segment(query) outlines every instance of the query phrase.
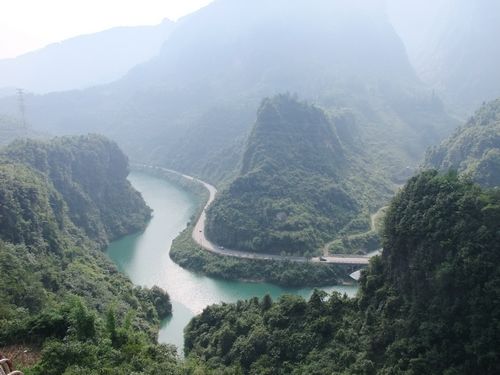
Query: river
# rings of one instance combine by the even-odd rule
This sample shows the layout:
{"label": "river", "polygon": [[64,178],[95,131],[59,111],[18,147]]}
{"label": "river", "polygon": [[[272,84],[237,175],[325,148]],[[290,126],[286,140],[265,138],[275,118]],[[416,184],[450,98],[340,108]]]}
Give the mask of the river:
{"label": "river", "polygon": [[[312,292],[312,288],[284,288],[268,283],[255,283],[219,280],[196,274],[180,267],[171,260],[168,253],[173,239],[185,228],[189,219],[196,209],[196,200],[194,196],[161,178],[141,172],[131,172],[129,179],[134,187],[141,192],[147,204],[154,210],[153,217],[144,232],[123,238],[110,244],[106,252],[121,271],[128,275],[134,284],[149,287],[157,285],[166,290],[171,297],[173,308],[173,315],[162,322],[159,337],[159,342],[175,344],[182,353],[183,341],[183,330],[193,316],[199,313],[208,305],[223,302],[231,302],[256,296],[261,297],[268,293],[275,299],[286,293],[293,293],[308,298]],[[336,287],[321,288],[328,292],[335,290],[353,296],[356,292],[357,286],[334,286]]]}

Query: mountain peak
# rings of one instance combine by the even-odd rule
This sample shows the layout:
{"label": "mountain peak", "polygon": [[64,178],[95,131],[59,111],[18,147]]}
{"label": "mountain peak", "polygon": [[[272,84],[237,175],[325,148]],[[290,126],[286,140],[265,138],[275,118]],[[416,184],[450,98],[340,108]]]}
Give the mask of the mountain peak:
{"label": "mountain peak", "polygon": [[[247,147],[243,157],[242,175],[258,166],[267,163],[271,157],[274,167],[279,168],[299,167],[305,170],[317,170],[322,173],[333,174],[334,168],[333,161],[339,161],[343,156],[343,150],[334,128],[324,112],[317,107],[306,102],[300,102],[297,97],[289,94],[283,94],[264,99],[257,113],[257,119],[247,143]],[[303,157],[308,154],[308,158]]]}

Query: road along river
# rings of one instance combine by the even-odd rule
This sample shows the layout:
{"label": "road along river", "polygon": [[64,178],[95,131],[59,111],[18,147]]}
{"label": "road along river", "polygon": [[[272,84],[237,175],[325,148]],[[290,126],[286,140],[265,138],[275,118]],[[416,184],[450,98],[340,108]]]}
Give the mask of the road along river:
{"label": "road along river", "polygon": [[[141,192],[148,205],[154,210],[152,219],[143,233],[132,235],[111,243],[107,250],[108,255],[122,272],[128,275],[135,284],[150,287],[156,284],[166,290],[171,296],[173,307],[173,316],[163,321],[159,335],[159,342],[175,344],[182,352],[183,342],[183,330],[185,326],[194,315],[200,313],[207,305],[223,302],[231,302],[256,296],[261,297],[268,293],[275,299],[284,293],[295,294],[308,298],[314,288],[285,288],[267,283],[256,283],[220,280],[199,275],[182,268],[171,260],[168,253],[173,239],[185,228],[196,207],[196,200],[194,196],[161,178],[142,172],[132,172],[129,178],[135,188]],[[356,292],[357,286],[335,286],[322,289],[328,292],[335,290],[353,296]]]}

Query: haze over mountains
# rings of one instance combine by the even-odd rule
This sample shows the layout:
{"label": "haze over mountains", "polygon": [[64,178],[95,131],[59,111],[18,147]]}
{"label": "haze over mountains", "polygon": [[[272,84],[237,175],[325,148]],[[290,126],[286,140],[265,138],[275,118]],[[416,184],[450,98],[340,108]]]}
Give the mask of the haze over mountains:
{"label": "haze over mountains", "polygon": [[[373,160],[381,160],[380,169],[395,178],[407,166],[415,166],[427,146],[437,141],[454,126],[443,110],[440,100],[419,81],[406,56],[404,46],[387,19],[382,2],[346,2],[319,0],[309,1],[267,1],[219,0],[180,21],[157,58],[132,70],[126,77],[112,84],[79,91],[27,97],[28,117],[33,126],[55,133],[101,132],[117,140],[134,159],[160,164],[217,181],[235,173],[241,154],[241,146],[255,119],[255,112],[262,98],[288,91],[328,109],[348,108],[356,119],[359,129],[350,130],[373,154]],[[16,103],[13,98],[0,101],[0,112],[16,113]]]}
{"label": "haze over mountains", "polygon": [[57,43],[51,44],[41,49],[21,55],[15,58],[0,60],[0,88],[10,87],[23,88],[30,92],[43,93],[84,88],[100,84],[109,83],[122,77],[133,67],[154,57],[159,51],[173,27],[174,23],[165,19],[161,24],[153,26],[119,27],[92,34],[79,36]]}
{"label": "haze over mountains", "polygon": [[498,69],[500,62],[500,45],[497,40],[500,33],[500,3],[492,0],[448,0],[426,1],[410,0],[404,1],[388,0],[388,10],[392,22],[405,44],[412,62],[420,78],[435,89],[441,95],[459,112],[471,114],[483,101],[490,101],[500,96],[500,76]]}
{"label": "haze over mountains", "polygon": [[[34,129],[57,134],[94,132],[104,134],[116,140],[134,160],[163,166],[204,178],[215,183],[227,182],[209,217],[209,232],[218,243],[255,251],[316,251],[319,245],[331,240],[344,227],[356,232],[370,229],[367,223],[369,213],[381,206],[390,194],[391,184],[404,182],[420,164],[428,147],[439,143],[458,124],[436,92],[443,92],[448,102],[450,98],[436,81],[428,85],[421,82],[406,53],[416,45],[410,42],[405,46],[392,25],[383,1],[339,1],[319,0],[275,1],[218,0],[173,24],[168,22],[146,29],[132,28],[127,32],[138,35],[154,34],[158,45],[160,36],[172,31],[156,57],[134,67],[122,78],[114,82],[85,89],[26,96],[27,119]],[[316,105],[327,123],[332,119],[333,135],[318,139],[308,129],[307,115],[299,139],[286,132],[298,107],[281,103],[277,112],[284,125],[279,136],[259,137],[264,121],[259,116],[253,131],[257,109],[264,98],[284,93],[296,93],[300,98]],[[462,2],[443,25],[443,31],[431,34],[436,41],[451,33],[467,6]],[[91,36],[102,44],[114,38],[130,42],[123,28]],[[17,97],[0,99],[0,112],[14,118],[18,109]],[[465,29],[459,42],[447,41],[440,57],[471,41]],[[328,170],[304,169],[303,160],[313,160],[314,153],[317,160],[328,161]],[[243,205],[242,181],[262,189]],[[330,156],[321,152],[326,137],[338,145]],[[275,194],[276,189],[294,195],[296,203],[289,205]],[[285,220],[274,228],[268,220],[279,214],[291,219],[293,224]],[[477,5],[471,24],[478,24],[486,16]],[[432,11],[437,16],[452,5],[443,0]],[[326,199],[323,194],[336,196],[329,210],[320,205]],[[79,41],[90,37],[80,37],[65,43],[67,49],[78,48]],[[446,74],[440,72],[438,62],[432,70],[444,81]],[[274,187],[265,181],[278,176],[282,178]],[[266,162],[255,164],[255,149]],[[276,154],[280,147],[292,150],[287,154]],[[470,86],[472,91],[485,94],[480,88]],[[459,59],[454,66],[458,66],[470,60]],[[427,53],[438,45],[429,43]],[[272,170],[281,163],[280,174]],[[452,88],[452,79],[443,87]],[[237,221],[246,234],[235,227]],[[300,152],[303,143],[310,147]],[[323,185],[322,193],[313,190]],[[432,21],[428,21],[428,30],[432,30]]]}

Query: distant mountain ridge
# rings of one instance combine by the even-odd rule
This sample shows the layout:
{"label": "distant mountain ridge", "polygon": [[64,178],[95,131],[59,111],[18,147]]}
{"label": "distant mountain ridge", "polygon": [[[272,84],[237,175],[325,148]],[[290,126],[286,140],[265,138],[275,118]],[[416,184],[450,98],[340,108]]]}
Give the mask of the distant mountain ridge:
{"label": "distant mountain ridge", "polygon": [[396,29],[404,41],[414,67],[421,79],[436,89],[453,107],[459,113],[469,115],[484,101],[490,101],[500,96],[500,74],[498,68],[500,64],[500,44],[498,38],[500,34],[500,24],[498,16],[500,12],[500,2],[488,0],[465,0],[407,0],[403,2],[398,0],[388,0],[388,9]]}
{"label": "distant mountain ridge", "polygon": [[[391,176],[398,176],[406,166],[415,167],[428,146],[440,140],[454,124],[446,114],[438,97],[420,83],[408,61],[403,45],[387,19],[381,2],[327,0],[267,1],[219,0],[180,20],[157,58],[135,68],[124,78],[114,83],[85,90],[26,97],[27,117],[34,127],[56,134],[91,132],[102,133],[118,141],[121,147],[134,159],[167,167],[203,177],[213,183],[230,178],[237,172],[243,143],[255,119],[255,112],[262,98],[290,91],[325,108],[345,108],[354,114],[359,125],[357,143],[372,153],[372,160],[380,161],[378,167]],[[13,116],[18,109],[14,98],[0,99],[0,111]]]}
{"label": "distant mountain ridge", "polygon": [[0,87],[20,87],[32,92],[41,93],[79,89],[106,83],[119,79],[133,67],[150,59],[159,53],[161,46],[167,38],[174,25],[170,20],[164,20],[161,24],[153,26],[118,27],[100,32],[74,37],[19,56],[15,58],[0,60]]}

